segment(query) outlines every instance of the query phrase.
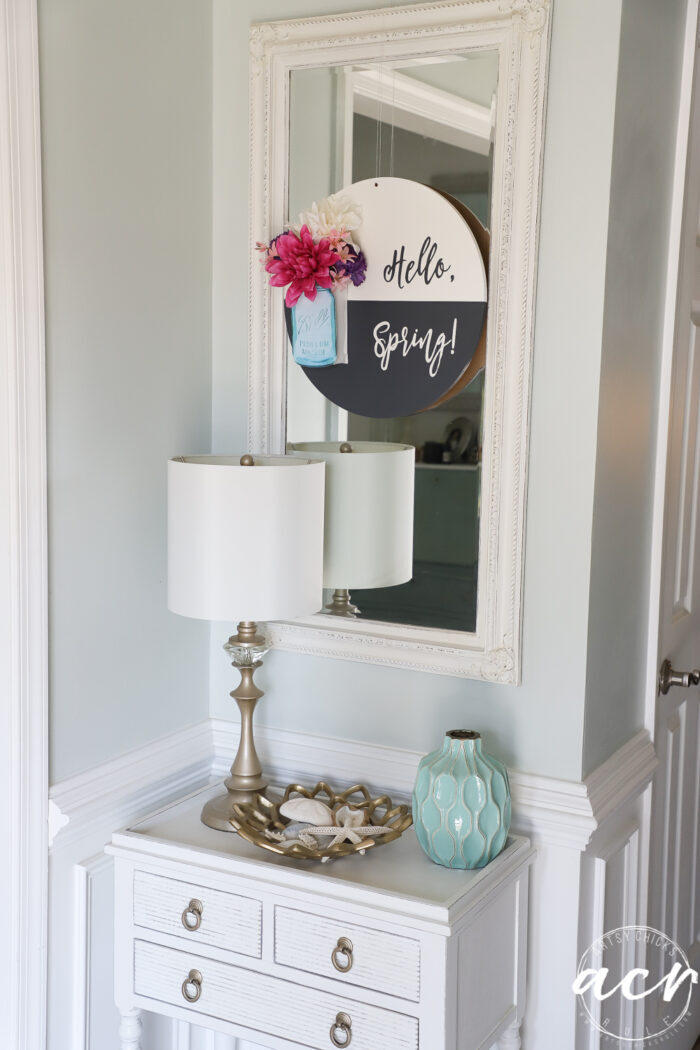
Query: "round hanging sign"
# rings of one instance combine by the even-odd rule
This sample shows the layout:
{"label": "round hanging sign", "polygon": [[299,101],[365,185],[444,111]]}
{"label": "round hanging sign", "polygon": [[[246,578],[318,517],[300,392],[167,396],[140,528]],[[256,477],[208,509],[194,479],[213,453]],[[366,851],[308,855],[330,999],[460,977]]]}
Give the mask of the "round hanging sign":
{"label": "round hanging sign", "polygon": [[[486,314],[487,282],[482,254],[472,231],[456,207],[436,191],[420,183],[392,177],[379,177],[357,183],[342,191],[361,208],[362,222],[356,236],[367,261],[366,280],[358,287],[350,286],[347,295],[347,363],[303,369],[313,385],[333,403],[355,414],[377,418],[408,415],[421,411],[446,396],[467,370],[479,344]],[[287,309],[287,326],[291,329],[291,312]]]}

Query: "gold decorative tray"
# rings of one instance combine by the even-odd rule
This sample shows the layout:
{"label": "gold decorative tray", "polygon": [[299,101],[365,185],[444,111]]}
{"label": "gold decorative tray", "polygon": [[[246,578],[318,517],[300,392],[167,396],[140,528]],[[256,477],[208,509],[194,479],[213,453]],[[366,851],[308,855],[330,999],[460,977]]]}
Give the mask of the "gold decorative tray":
{"label": "gold decorative tray", "polygon": [[[364,785],[355,785],[342,792],[335,792],[326,782],[320,782],[311,790],[297,784],[288,784],[282,797],[271,798],[258,793],[253,802],[235,805],[231,823],[239,835],[255,845],[278,854],[301,859],[326,861],[356,853],[363,854],[367,851],[397,839],[412,823],[411,808],[404,804],[394,806],[390,797],[386,795],[374,797]],[[345,841],[316,848],[295,840],[283,842],[276,839],[293,821],[280,814],[280,806],[294,798],[316,800],[324,803],[335,812],[345,807],[352,811],[364,811],[367,824],[373,826],[374,834],[357,842]],[[380,827],[387,830],[379,832]]]}

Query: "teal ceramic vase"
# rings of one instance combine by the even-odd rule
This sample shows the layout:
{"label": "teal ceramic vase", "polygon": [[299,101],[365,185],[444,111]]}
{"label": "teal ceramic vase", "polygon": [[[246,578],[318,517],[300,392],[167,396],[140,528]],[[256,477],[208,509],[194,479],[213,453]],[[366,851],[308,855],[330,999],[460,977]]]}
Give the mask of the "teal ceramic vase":
{"label": "teal ceramic vase", "polygon": [[442,748],[427,755],[420,762],[413,794],[413,819],[418,842],[431,860],[446,867],[470,869],[483,867],[496,857],[505,845],[511,818],[511,800],[508,776],[505,766],[495,758],[483,752],[479,733],[467,730],[452,730],[446,734]]}

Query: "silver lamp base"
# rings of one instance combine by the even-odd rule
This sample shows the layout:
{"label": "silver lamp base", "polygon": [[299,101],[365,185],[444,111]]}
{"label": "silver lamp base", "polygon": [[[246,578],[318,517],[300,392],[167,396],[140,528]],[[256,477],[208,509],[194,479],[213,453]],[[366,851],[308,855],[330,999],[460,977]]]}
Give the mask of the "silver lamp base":
{"label": "silver lamp base", "polygon": [[331,602],[325,608],[327,612],[331,615],[354,618],[360,614],[360,609],[351,603],[348,589],[342,588],[337,588],[332,592]]}
{"label": "silver lamp base", "polygon": [[216,830],[230,832],[235,830],[230,822],[234,805],[253,801],[255,795],[264,791],[267,785],[255,747],[253,732],[253,712],[258,701],[264,694],[253,682],[254,671],[262,664],[262,657],[269,651],[270,642],[255,622],[244,622],[238,623],[238,633],[230,638],[224,647],[231,657],[233,665],[241,673],[241,682],[230,694],[237,702],[241,716],[241,726],[239,747],[229,775],[225,781],[226,793],[208,801],[202,810],[201,819],[204,824]]}

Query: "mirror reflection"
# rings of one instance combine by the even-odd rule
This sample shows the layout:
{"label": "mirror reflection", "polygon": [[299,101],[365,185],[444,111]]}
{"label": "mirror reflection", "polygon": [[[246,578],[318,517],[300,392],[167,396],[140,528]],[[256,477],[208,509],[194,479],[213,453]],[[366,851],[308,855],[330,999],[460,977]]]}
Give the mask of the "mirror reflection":
{"label": "mirror reflection", "polygon": [[[312,202],[353,183],[382,174],[411,179],[448,194],[474,214],[487,230],[491,227],[492,150],[498,68],[498,54],[489,51],[417,60],[407,64],[315,68],[293,71],[290,84],[289,221]],[[470,368],[471,381],[448,400],[410,417],[374,419],[351,414],[331,404],[314,388],[288,353],[287,440],[293,442],[334,440],[394,442],[413,445],[416,450],[415,479],[413,577],[406,585],[350,592],[364,619],[471,632],[476,629],[482,436],[483,372]]]}

